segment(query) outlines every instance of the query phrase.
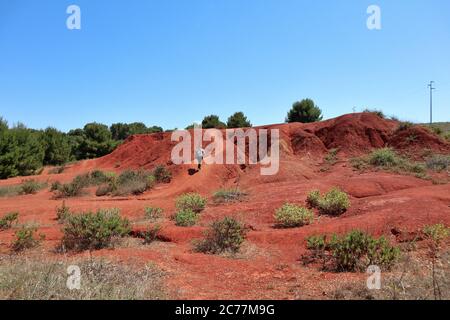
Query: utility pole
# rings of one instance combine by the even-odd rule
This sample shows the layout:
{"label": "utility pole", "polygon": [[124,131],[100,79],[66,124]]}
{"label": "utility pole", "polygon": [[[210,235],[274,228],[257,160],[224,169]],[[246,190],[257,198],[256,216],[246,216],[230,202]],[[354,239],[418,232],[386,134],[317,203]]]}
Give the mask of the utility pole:
{"label": "utility pole", "polygon": [[437,89],[433,87],[434,81],[430,81],[430,84],[428,86],[430,89],[430,125],[434,124],[433,123],[433,113],[432,109],[433,101],[433,90]]}

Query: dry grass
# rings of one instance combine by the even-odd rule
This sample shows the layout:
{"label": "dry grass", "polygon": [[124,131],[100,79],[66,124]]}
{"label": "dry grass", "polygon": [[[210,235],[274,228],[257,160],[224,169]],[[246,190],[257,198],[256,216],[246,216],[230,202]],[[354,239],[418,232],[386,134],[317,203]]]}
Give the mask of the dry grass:
{"label": "dry grass", "polygon": [[[25,300],[156,300],[165,299],[165,295],[162,281],[164,274],[154,266],[148,265],[139,269],[130,267],[124,264],[115,263],[104,260],[77,260],[71,261],[67,260],[54,262],[46,261],[42,259],[30,259],[14,256],[0,258],[0,299]],[[81,283],[80,290],[68,290],[67,285],[68,275],[67,268],[72,265],[77,265],[81,271]]]}

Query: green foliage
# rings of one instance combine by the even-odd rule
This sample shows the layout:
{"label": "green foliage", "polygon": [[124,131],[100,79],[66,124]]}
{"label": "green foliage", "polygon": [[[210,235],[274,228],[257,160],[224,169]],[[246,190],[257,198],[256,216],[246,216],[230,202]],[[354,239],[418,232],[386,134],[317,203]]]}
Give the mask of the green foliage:
{"label": "green foliage", "polygon": [[295,204],[286,203],[280,208],[276,212],[274,217],[276,221],[276,226],[280,228],[293,228],[311,224],[314,220],[314,214],[312,211],[305,208],[294,205]]}
{"label": "green foliage", "polygon": [[339,151],[338,147],[333,149],[329,150],[328,154],[326,155],[325,160],[328,164],[333,165],[337,162],[337,155]]}
{"label": "green foliage", "polygon": [[363,110],[363,113],[370,113],[374,114],[383,119],[387,118],[386,117],[384,113],[380,110],[374,109],[369,109],[365,108],[367,109]]}
{"label": "green foliage", "polygon": [[377,149],[373,151],[366,157],[361,157],[352,159],[351,163],[354,168],[358,170],[362,170],[366,169],[371,166],[378,168],[395,172],[400,172],[413,173],[420,177],[425,173],[425,168],[423,164],[412,162],[398,155],[393,149],[389,148],[383,148],[381,149]]}
{"label": "green foliage", "polygon": [[63,223],[66,222],[69,218],[71,214],[70,208],[67,206],[66,205],[65,201],[63,201],[61,206],[56,208],[56,217],[59,223]]}
{"label": "green foliage", "polygon": [[[320,257],[325,259],[324,266],[327,262],[334,271],[348,271],[352,272],[359,271],[364,271],[369,265],[376,265],[388,269],[393,265],[400,255],[400,250],[396,247],[390,245],[386,238],[382,237],[377,239],[359,230],[355,230],[341,236],[333,235],[329,241],[324,235],[310,237],[307,240],[307,247],[312,253],[314,258]],[[328,255],[324,255],[327,251]]]}
{"label": "green foliage", "polygon": [[176,213],[174,219],[177,226],[187,227],[192,226],[196,224],[198,220],[198,213],[197,213],[190,209],[182,209]]}
{"label": "green foliage", "polygon": [[443,224],[437,224],[433,225],[428,225],[423,228],[423,231],[426,236],[430,239],[437,243],[439,243],[450,236],[450,228],[447,227]]}
{"label": "green foliage", "polygon": [[309,207],[312,208],[318,208],[320,199],[321,199],[321,194],[319,190],[312,190],[308,195],[306,201]]}
{"label": "green foliage", "polygon": [[19,194],[36,194],[39,190],[43,189],[46,185],[45,183],[41,183],[33,179],[23,180],[22,182],[19,188],[20,188]]}
{"label": "green foliage", "polygon": [[322,112],[320,108],[316,106],[313,100],[309,99],[303,99],[302,101],[294,103],[286,118],[286,122],[290,123],[294,122],[298,122],[307,123],[321,121],[323,117],[322,116]]}
{"label": "green foliage", "polygon": [[34,226],[22,226],[15,234],[15,238],[11,245],[11,250],[15,252],[20,252],[24,250],[33,248],[39,245],[40,241],[45,237],[41,234],[38,239],[36,236],[37,228]]}
{"label": "green foliage", "polygon": [[4,186],[0,187],[0,197],[4,197],[17,196],[20,192],[20,186],[14,185],[12,186]]}
{"label": "green foliage", "polygon": [[237,202],[241,201],[248,195],[247,193],[242,191],[237,188],[232,188],[230,189],[221,189],[215,192],[213,196],[214,202],[215,203],[219,204],[220,203],[226,203]]}
{"label": "green foliage", "polygon": [[141,235],[144,241],[144,244],[150,244],[155,241],[158,240],[159,235],[161,230],[161,226],[160,225],[156,225],[154,226],[148,227],[146,231],[142,232]]}
{"label": "green foliage", "polygon": [[153,175],[158,183],[170,183],[172,178],[172,174],[165,166],[161,165],[158,165],[153,171]]}
{"label": "green foliage", "polygon": [[14,223],[17,223],[19,214],[18,212],[9,212],[11,213],[7,213],[4,217],[0,218],[0,231],[6,230],[11,228]]}
{"label": "green foliage", "polygon": [[146,207],[145,210],[145,217],[150,220],[155,221],[160,219],[163,218],[163,209],[158,207]]}
{"label": "green foliage", "polygon": [[226,124],[220,121],[219,117],[216,115],[209,115],[204,118],[202,122],[202,128],[205,129],[213,128],[222,129],[226,128]]}
{"label": "green foliage", "polygon": [[104,196],[109,195],[118,196],[137,195],[141,194],[150,189],[153,188],[156,183],[156,178],[149,172],[141,170],[137,171],[130,170],[126,170],[117,177],[114,175],[109,175],[107,178],[106,183],[99,186],[96,192],[96,196]]}
{"label": "green foliage", "polygon": [[99,210],[95,213],[90,212],[81,214],[74,214],[69,216],[65,223],[63,230],[62,248],[75,251],[92,250],[96,250],[108,247],[111,245],[114,238],[124,237],[130,233],[129,221],[125,218],[120,217],[120,209],[109,209],[105,210]]}
{"label": "green foliage", "polygon": [[228,118],[227,125],[228,128],[245,128],[252,127],[252,125],[243,112],[237,112]]}
{"label": "green foliage", "polygon": [[148,134],[160,132],[164,132],[162,128],[157,126],[147,127],[144,123],[138,122],[128,124],[124,123],[116,123],[111,125],[110,128],[111,133],[114,140],[119,141],[127,139],[129,136],[139,134]]}
{"label": "green foliage", "polygon": [[205,234],[205,238],[201,241],[195,244],[195,251],[212,254],[218,254],[226,252],[237,253],[245,239],[246,230],[242,224],[233,218],[229,217],[226,217],[222,220],[213,222],[209,230]]}
{"label": "green foliage", "polygon": [[205,209],[207,202],[206,198],[202,197],[200,194],[196,193],[188,193],[182,195],[176,199],[176,208],[181,211],[184,210],[191,210],[196,213],[199,213]]}
{"label": "green foliage", "polygon": [[54,128],[48,127],[50,128],[45,129],[42,135],[43,143],[45,149],[44,162],[45,165],[62,165],[70,161],[71,157],[71,148],[69,138],[63,133]]}
{"label": "green foliage", "polygon": [[308,196],[307,201],[308,205],[313,208],[318,208],[321,214],[332,215],[339,215],[347,211],[350,206],[350,201],[348,195],[344,192],[337,188],[333,188],[327,193],[322,197],[319,191],[315,190],[311,192]]}
{"label": "green foliage", "polygon": [[433,156],[429,158],[426,160],[426,164],[427,168],[436,171],[440,172],[446,170],[450,168],[450,156],[438,155],[433,155]]}

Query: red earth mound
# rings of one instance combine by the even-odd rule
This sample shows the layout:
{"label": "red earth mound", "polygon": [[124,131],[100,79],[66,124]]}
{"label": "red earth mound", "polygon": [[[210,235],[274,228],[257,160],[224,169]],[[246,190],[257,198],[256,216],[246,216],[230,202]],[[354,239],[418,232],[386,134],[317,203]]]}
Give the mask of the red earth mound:
{"label": "red earth mound", "polygon": [[[171,152],[175,142],[171,142],[171,133],[132,136],[111,154],[99,159],[80,162],[70,166],[61,174],[52,175],[47,173],[32,178],[50,182],[70,180],[76,175],[95,169],[109,170],[119,172],[129,168],[151,169],[160,164],[167,165],[174,175],[171,184],[159,184],[153,189],[139,196],[117,197],[96,197],[94,190],[81,197],[66,199],[66,204],[74,213],[104,208],[119,208],[122,215],[131,221],[135,236],[152,223],[145,219],[144,211],[145,207],[161,207],[164,211],[164,216],[159,223],[162,227],[160,241],[149,245],[138,243],[92,252],[92,256],[99,256],[139,265],[154,263],[168,274],[166,281],[171,297],[189,299],[291,299],[328,298],[334,288],[332,284],[361,279],[365,275],[323,272],[316,268],[302,265],[298,259],[306,252],[305,237],[318,234],[342,233],[354,229],[361,229],[376,235],[384,234],[392,243],[401,240],[399,235],[413,234],[427,224],[442,223],[450,226],[450,177],[441,172],[441,184],[433,183],[434,173],[429,172],[431,179],[427,180],[412,176],[370,170],[363,173],[353,170],[348,160],[350,156],[390,145],[401,150],[409,150],[419,156],[425,147],[434,152],[448,152],[450,146],[424,129],[414,128],[409,131],[395,133],[398,124],[369,113],[347,115],[318,123],[306,124],[283,124],[261,127],[256,129],[280,129],[280,170],[275,176],[260,176],[259,166],[239,165],[206,165],[197,173],[194,165],[174,165],[171,161]],[[46,237],[40,249],[45,256],[59,258],[55,250],[62,237],[61,226],[56,219],[55,208],[63,202],[53,199],[51,191],[43,190],[36,194],[0,198],[0,217],[9,212],[18,211],[20,223],[38,223],[39,229]],[[349,194],[352,207],[340,217],[323,216],[315,212],[317,218],[311,225],[292,229],[274,229],[274,212],[286,202],[304,206],[308,194],[313,188],[324,192],[338,186]],[[234,216],[249,227],[247,239],[237,259],[222,256],[206,255],[193,252],[191,242],[200,238],[211,223],[226,216]],[[185,228],[176,226],[171,217],[175,212],[175,199],[179,194],[190,191],[198,192],[208,199],[208,204],[196,226]],[[236,186],[248,194],[242,202],[223,204],[214,203],[213,194],[217,189]],[[15,229],[0,231],[0,254],[9,254],[9,246],[14,237]],[[341,149],[335,162],[324,169],[323,157],[333,148]],[[0,186],[19,184],[22,178],[0,181]],[[406,140],[409,144],[402,144],[413,132],[419,138]]]}

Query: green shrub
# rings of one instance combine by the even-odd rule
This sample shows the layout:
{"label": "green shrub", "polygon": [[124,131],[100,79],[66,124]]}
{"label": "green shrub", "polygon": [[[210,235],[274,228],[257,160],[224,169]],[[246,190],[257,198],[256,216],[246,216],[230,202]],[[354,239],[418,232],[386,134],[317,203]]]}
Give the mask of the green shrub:
{"label": "green shrub", "polygon": [[396,153],[390,148],[384,148],[382,149],[378,149],[371,152],[369,156],[369,164],[374,165],[372,166],[387,167],[393,167],[399,164],[400,160]]}
{"label": "green shrub", "polygon": [[[396,247],[390,245],[386,238],[382,237],[377,239],[359,230],[355,230],[341,236],[333,235],[329,241],[325,236],[315,236],[307,239],[307,247],[312,253],[314,258],[319,256],[325,259],[331,269],[338,271],[364,271],[369,265],[376,265],[388,269],[393,265],[400,255],[400,250]],[[329,254],[324,256],[324,251]]]}
{"label": "green shrub", "polygon": [[161,165],[160,165],[156,167],[153,172],[153,175],[158,183],[170,183],[172,179],[172,174],[165,166]]}
{"label": "green shrub", "polygon": [[19,214],[18,212],[10,212],[0,219],[0,231],[6,230],[11,228],[14,223],[17,223],[18,218]]}
{"label": "green shrub", "polygon": [[400,253],[399,249],[390,245],[387,240],[383,237],[376,239],[361,231],[355,230],[343,236],[334,236],[329,244],[331,250],[335,261],[337,270],[344,271],[351,271],[364,270],[371,265],[377,265],[381,267],[389,268],[397,259]]}
{"label": "green shrub", "polygon": [[71,214],[70,208],[66,206],[66,205],[65,201],[63,201],[61,206],[56,208],[56,217],[59,223],[63,223],[67,221]]}
{"label": "green shrub", "polygon": [[53,168],[49,170],[49,174],[59,174],[63,173],[66,168],[65,166],[60,166]]}
{"label": "green shrub", "polygon": [[62,185],[59,181],[55,181],[54,183],[53,181],[50,187],[50,191],[53,192],[58,191],[62,186]]}
{"label": "green shrub", "polygon": [[400,122],[396,130],[396,132],[399,132],[404,131],[408,129],[413,127],[415,125],[411,122],[407,121],[402,121],[404,122]]}
{"label": "green shrub", "polygon": [[333,165],[337,162],[338,158],[337,159],[337,155],[339,151],[338,147],[333,149],[329,150],[328,154],[326,155],[325,160],[328,164]]}
{"label": "green shrub", "polygon": [[287,203],[277,210],[274,217],[276,221],[276,226],[282,228],[291,228],[298,227],[310,224],[314,221],[314,214],[312,211],[302,207],[297,206],[293,204]]}
{"label": "green shrub", "polygon": [[237,188],[234,188],[230,189],[221,189],[214,193],[213,198],[215,203],[225,203],[238,202],[243,200],[247,195],[247,193],[241,191]]}
{"label": "green shrub", "polygon": [[433,155],[433,156],[427,159],[426,164],[427,168],[438,172],[446,170],[450,167],[450,156],[438,155]]}
{"label": "green shrub", "polygon": [[370,113],[374,114],[383,119],[387,118],[386,117],[384,113],[380,110],[374,109],[365,109],[364,111],[363,109],[363,113]]}
{"label": "green shrub", "polygon": [[148,227],[146,231],[142,232],[141,235],[144,241],[144,244],[150,244],[155,241],[158,240],[158,237],[161,230],[161,226],[157,225],[156,226],[150,227]]}
{"label": "green shrub", "polygon": [[450,236],[450,228],[447,227],[443,224],[437,224],[433,225],[428,225],[423,228],[423,231],[426,236],[430,239],[437,243],[438,243]]}
{"label": "green shrub", "polygon": [[444,134],[443,137],[444,139],[450,142],[450,132],[448,132]]}
{"label": "green shrub", "polygon": [[303,100],[295,102],[292,106],[291,110],[288,113],[285,121],[289,123],[297,122],[306,123],[321,121],[323,117],[321,109],[317,106],[313,100],[309,99],[303,99]]}
{"label": "green shrub", "polygon": [[45,237],[42,234],[38,240],[36,237],[37,228],[33,226],[22,226],[15,234],[15,238],[11,245],[11,250],[15,252],[19,252],[24,250],[33,248],[39,245],[40,241]]}
{"label": "green shrub", "polygon": [[45,186],[45,184],[39,182],[33,179],[29,179],[29,180],[23,180],[20,186],[20,194],[35,194]]}
{"label": "green shrub", "polygon": [[162,208],[154,207],[146,207],[145,210],[145,216],[147,219],[155,221],[160,219],[163,218],[163,210]]}
{"label": "green shrub", "polygon": [[96,191],[96,196],[100,197],[101,196],[105,196],[111,194],[114,190],[114,188],[112,184],[103,184],[98,187]]}
{"label": "green shrub", "polygon": [[99,210],[95,213],[90,212],[76,215],[70,215],[65,224],[63,231],[62,248],[69,250],[79,251],[88,250],[95,250],[108,247],[112,244],[112,240],[115,238],[123,237],[129,234],[130,231],[129,222],[126,218],[121,218],[119,209],[109,209],[105,210]]}
{"label": "green shrub", "polygon": [[15,185],[13,186],[6,186],[0,187],[0,197],[8,197],[17,196],[20,192],[20,186]]}
{"label": "green shrub", "polygon": [[320,199],[321,199],[321,194],[319,190],[312,190],[308,195],[306,200],[307,204],[310,208],[318,208]]}
{"label": "green shrub", "polygon": [[319,198],[317,207],[321,214],[332,215],[339,215],[345,212],[350,206],[350,201],[348,195],[344,192],[337,188],[333,188],[327,193],[322,197]]}
{"label": "green shrub", "polygon": [[85,185],[84,185],[82,180],[80,179],[76,179],[69,183],[63,184],[59,187],[55,194],[56,198],[63,198],[76,197],[81,196],[84,192]]}
{"label": "green shrub", "polygon": [[190,209],[185,209],[178,211],[175,215],[175,224],[178,226],[187,227],[192,226],[196,224],[198,220],[198,213],[197,213]]}
{"label": "green shrub", "polygon": [[233,218],[226,217],[222,220],[213,222],[209,230],[205,234],[205,238],[201,241],[195,244],[196,251],[205,253],[218,254],[225,252],[229,252],[234,253],[238,252],[245,239],[246,230],[242,224]]}
{"label": "green shrub", "polygon": [[112,183],[113,195],[116,196],[137,195],[141,194],[150,189],[154,187],[156,180],[154,176],[150,173],[145,171],[137,171],[127,170],[120,174],[118,178]]}
{"label": "green shrub", "polygon": [[176,199],[176,208],[181,211],[186,210],[191,210],[196,213],[200,213],[204,210],[206,206],[207,200],[199,194],[195,193],[188,193],[182,195]]}

